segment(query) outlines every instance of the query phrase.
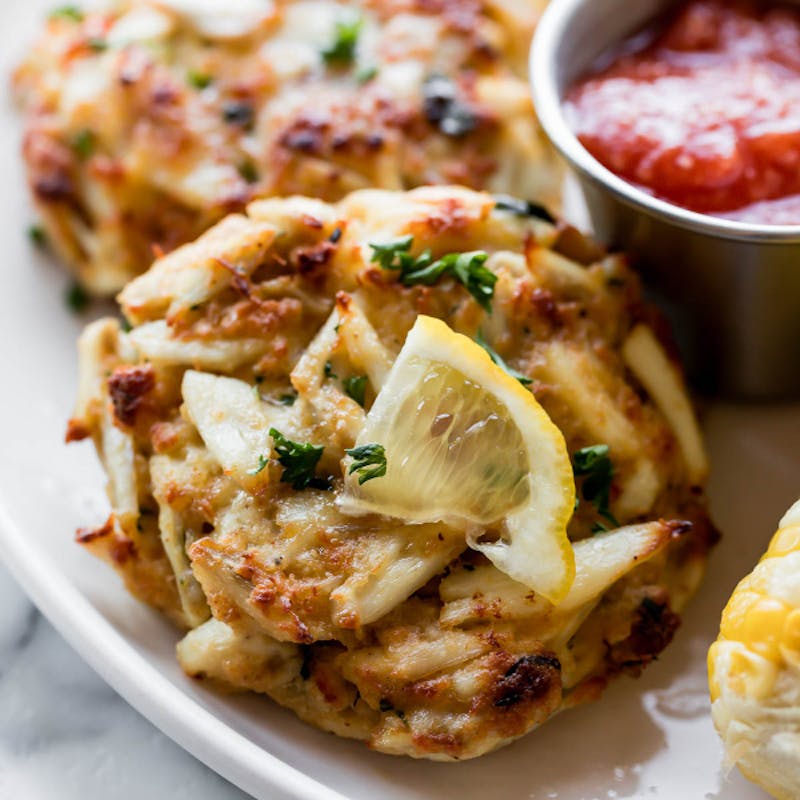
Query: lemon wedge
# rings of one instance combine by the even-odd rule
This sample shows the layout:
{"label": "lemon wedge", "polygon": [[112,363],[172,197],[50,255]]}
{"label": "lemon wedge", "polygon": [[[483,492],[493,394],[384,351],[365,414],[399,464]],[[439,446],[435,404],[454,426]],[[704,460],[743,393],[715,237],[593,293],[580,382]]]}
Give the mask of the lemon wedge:
{"label": "lemon wedge", "polygon": [[[481,346],[434,318],[419,316],[365,420],[355,446],[344,460],[345,488],[338,502],[345,513],[377,513],[415,523],[442,521],[465,528],[468,545],[486,555],[501,571],[557,604],[567,593],[575,576],[574,554],[565,529],[574,509],[575,487],[570,460],[562,434],[529,391],[495,364]],[[386,460],[377,466],[358,461],[365,454],[378,454]]]}

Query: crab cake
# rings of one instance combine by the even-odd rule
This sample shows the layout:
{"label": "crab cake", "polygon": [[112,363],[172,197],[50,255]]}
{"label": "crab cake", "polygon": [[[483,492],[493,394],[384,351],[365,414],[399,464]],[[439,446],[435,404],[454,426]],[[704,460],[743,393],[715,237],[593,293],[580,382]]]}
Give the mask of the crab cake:
{"label": "crab cake", "polygon": [[53,12],[44,32],[14,75],[14,88],[26,115],[24,154],[31,190],[50,242],[90,292],[110,295],[147,268],[155,256],[193,239],[230,212],[240,211],[255,197],[304,194],[334,201],[359,188],[405,189],[425,184],[453,183],[556,202],[560,171],[533,114],[525,73],[525,54],[542,0],[361,0],[345,3],[328,0],[240,0],[217,13],[187,0],[118,0],[108,11],[83,13],[70,7]]}
{"label": "crab cake", "polygon": [[400,193],[366,189],[333,204],[299,197],[261,200],[158,261],[119,295],[128,330],[109,318],[90,324],[80,340],[80,396],[67,438],[92,437],[108,474],[112,514],[99,529],[79,531],[78,540],[120,572],[131,592],[189,630],[177,651],[186,672],[226,687],[264,692],[314,725],[391,753],[442,760],[472,758],[517,738],[559,710],[598,697],[609,679],[622,672],[636,674],[669,643],[684,605],[699,583],[715,533],[705,509],[706,456],[678,368],[656,332],[662,330],[623,258],[606,254],[572,228],[555,225],[532,204],[459,188],[428,187]]}

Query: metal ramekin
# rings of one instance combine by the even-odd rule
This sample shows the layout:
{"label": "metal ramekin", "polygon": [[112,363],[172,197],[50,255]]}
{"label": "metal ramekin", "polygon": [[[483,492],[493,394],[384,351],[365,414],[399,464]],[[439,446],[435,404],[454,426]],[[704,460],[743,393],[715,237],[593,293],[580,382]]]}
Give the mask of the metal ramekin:
{"label": "metal ramekin", "polygon": [[597,237],[612,247],[628,251],[675,326],[691,378],[701,388],[740,398],[759,399],[800,397],[800,226],[771,226],[739,223],[692,212],[650,196],[607,170],[586,151],[568,126],[562,107],[563,92],[585,73],[602,52],[637,31],[675,3],[670,0],[552,0],[540,23],[531,49],[530,66],[534,100],[544,130],[578,175]]}

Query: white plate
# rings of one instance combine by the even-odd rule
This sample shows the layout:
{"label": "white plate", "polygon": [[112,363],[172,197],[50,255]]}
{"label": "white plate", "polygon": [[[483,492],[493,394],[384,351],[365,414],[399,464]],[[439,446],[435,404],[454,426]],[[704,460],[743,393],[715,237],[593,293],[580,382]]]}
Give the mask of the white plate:
{"label": "white plate", "polygon": [[[728,593],[761,553],[780,515],[800,491],[800,406],[762,408],[711,407],[705,418],[715,472],[711,487],[715,516],[726,537],[711,561],[708,577],[673,644],[639,681],[622,679],[613,684],[600,703],[568,712],[510,747],[476,761],[459,764],[413,762],[372,753],[362,745],[317,732],[261,697],[219,697],[184,677],[173,658],[177,635],[164,621],[128,597],[113,574],[72,543],[75,527],[101,522],[106,512],[102,475],[89,444],[63,446],[64,423],[69,414],[75,390],[74,341],[82,323],[66,310],[62,298],[66,280],[55,264],[33,251],[24,234],[32,218],[25,196],[18,154],[19,124],[7,102],[0,131],[0,165],[3,176],[0,287],[0,551],[17,578],[50,620],[101,676],[145,716],[194,755],[257,798],[365,799],[440,798],[521,800],[525,798],[713,798],[747,800],[764,796],[734,772],[726,782],[721,771],[721,748],[710,724],[704,658]],[[4,75],[41,20],[46,1],[29,0],[24,4],[4,4],[0,14],[0,66]]]}

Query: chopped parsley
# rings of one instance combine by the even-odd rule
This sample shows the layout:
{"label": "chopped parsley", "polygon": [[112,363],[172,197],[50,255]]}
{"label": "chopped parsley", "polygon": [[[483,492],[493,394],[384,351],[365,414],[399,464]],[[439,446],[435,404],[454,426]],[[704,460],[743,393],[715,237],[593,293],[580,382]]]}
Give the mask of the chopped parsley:
{"label": "chopped parsley", "polygon": [[478,119],[473,110],[458,97],[458,90],[456,84],[448,77],[441,75],[432,75],[426,79],[423,88],[423,110],[428,121],[439,129],[441,133],[453,137],[461,137],[473,131],[478,126]]}
{"label": "chopped parsley", "polygon": [[248,183],[251,184],[256,183],[259,179],[259,174],[256,166],[252,160],[246,160],[241,163],[238,168],[239,175]]}
{"label": "chopped parsley", "polygon": [[337,66],[348,66],[354,62],[357,45],[363,23],[361,17],[350,20],[341,20],[336,22],[333,39],[331,43],[320,52],[325,64]]}
{"label": "chopped parsley", "polygon": [[124,333],[128,333],[134,328],[127,318],[123,315],[120,321],[120,328]]}
{"label": "chopped parsley", "polygon": [[27,232],[30,240],[33,244],[40,248],[43,248],[47,246],[48,242],[47,236],[44,228],[38,224],[30,225]]}
{"label": "chopped parsley", "polygon": [[95,137],[93,132],[89,129],[83,129],[72,136],[71,143],[72,148],[81,160],[86,160],[91,156],[95,145]]}
{"label": "chopped parsley", "polygon": [[517,380],[522,384],[526,386],[532,384],[532,379],[519,372],[508,365],[502,358],[486,341],[483,337],[482,333],[479,329],[475,340],[478,345],[486,351],[493,363],[500,367],[506,373]]}
{"label": "chopped parsley", "polygon": [[[609,509],[611,487],[614,474],[614,467],[609,455],[609,446],[605,444],[600,444],[583,448],[573,453],[573,470],[576,477],[583,477],[581,493],[584,500],[593,504],[601,517],[613,527],[619,527],[619,523]],[[608,529],[603,522],[594,525],[593,532],[597,533]]]}
{"label": "chopped parsley", "polygon": [[270,428],[269,433],[274,443],[274,448],[278,455],[278,461],[284,468],[280,481],[291,485],[294,490],[302,490],[309,487],[316,488],[330,488],[328,481],[315,477],[315,469],[323,453],[324,448],[310,443],[300,443],[289,440],[275,428]]}
{"label": "chopped parsley", "polygon": [[186,79],[188,84],[195,89],[201,90],[207,88],[214,81],[211,75],[193,70],[189,70]]}
{"label": "chopped parsley", "polygon": [[68,288],[65,295],[65,301],[70,310],[76,313],[80,313],[86,309],[89,303],[89,296],[84,287],[79,282],[75,281]]}
{"label": "chopped parsley", "polygon": [[65,19],[80,23],[84,18],[84,14],[79,7],[72,5],[66,5],[53,9],[48,15],[50,19]]}
{"label": "chopped parsley", "polygon": [[90,49],[96,52],[102,52],[108,49],[109,46],[106,40],[98,37],[92,37],[86,40],[86,46]]}
{"label": "chopped parsley", "polygon": [[259,453],[257,465],[253,470],[248,471],[247,475],[257,475],[265,469],[269,462],[269,458]]}
{"label": "chopped parsley", "polygon": [[375,478],[385,476],[387,468],[387,461],[384,446],[376,443],[372,443],[345,450],[346,454],[352,457],[353,461],[348,470],[348,474],[358,473],[358,480],[359,486]]}
{"label": "chopped parsley", "polygon": [[481,250],[463,253],[446,255],[440,261],[445,264],[446,270],[450,270],[466,288],[484,310],[490,312],[497,275],[484,265],[489,255]]}
{"label": "chopped parsley", "polygon": [[378,67],[374,65],[361,67],[356,73],[355,78],[356,82],[361,85],[366,84],[376,77],[379,71]]}
{"label": "chopped parsley", "polygon": [[496,209],[510,212],[521,217],[533,217],[542,220],[551,224],[556,224],[557,221],[545,206],[535,202],[518,198],[509,195],[499,194],[494,196]]}
{"label": "chopped parsley", "polygon": [[461,282],[483,309],[490,313],[497,275],[484,265],[489,255],[483,251],[474,251],[462,253],[449,253],[434,262],[429,248],[415,258],[410,252],[413,242],[413,236],[409,235],[381,244],[369,244],[373,251],[371,261],[388,270],[400,270],[400,282],[407,286],[420,284],[425,285],[433,285],[444,275],[449,275]]}
{"label": "chopped parsley", "polygon": [[379,264],[383,269],[400,269],[404,272],[412,268],[415,261],[409,252],[413,243],[413,235],[408,235],[389,242],[369,245],[372,250],[371,262]]}
{"label": "chopped parsley", "polygon": [[338,374],[334,373],[332,364],[329,360],[324,363],[324,377],[332,379],[338,379]]}
{"label": "chopped parsley", "polygon": [[286,393],[278,396],[278,401],[281,405],[288,406],[293,406],[297,398],[297,395],[293,393]]}
{"label": "chopped parsley", "polygon": [[364,375],[360,376],[352,376],[344,379],[343,384],[346,394],[364,408],[365,400],[365,394],[368,377]]}

